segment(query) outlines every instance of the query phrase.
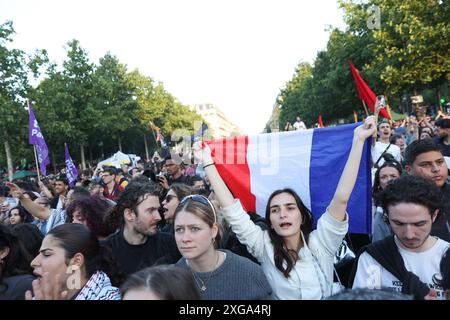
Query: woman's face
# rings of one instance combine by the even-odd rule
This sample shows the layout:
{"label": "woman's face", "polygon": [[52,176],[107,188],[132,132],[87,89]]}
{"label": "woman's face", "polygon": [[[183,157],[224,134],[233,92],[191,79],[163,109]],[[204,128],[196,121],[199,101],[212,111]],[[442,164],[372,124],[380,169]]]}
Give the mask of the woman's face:
{"label": "woman's face", "polygon": [[47,235],[44,239],[41,246],[39,254],[35,258],[31,263],[32,268],[34,269],[33,273],[40,279],[45,273],[48,273],[50,281],[56,281],[55,277],[59,273],[59,281],[60,285],[64,288],[66,287],[66,281],[68,277],[67,270],[68,272],[68,266],[66,263],[65,250],[60,247],[58,242],[52,235]]}
{"label": "woman's face", "polygon": [[302,218],[300,210],[298,207],[294,196],[288,193],[282,193],[273,197],[270,202],[270,216],[271,228],[279,235],[284,238],[295,236],[300,234],[300,227],[302,223]]}
{"label": "woman's face", "polygon": [[87,222],[85,218],[79,211],[79,209],[75,209],[73,213],[72,222],[73,223],[77,223],[85,225],[87,225]]}
{"label": "woman's face", "polygon": [[180,201],[177,196],[175,192],[171,189],[170,189],[162,203],[162,204],[164,211],[164,217],[167,221],[172,222],[175,211]]}
{"label": "woman's face", "polygon": [[22,222],[22,220],[19,214],[19,210],[17,209],[12,209],[10,212],[10,224],[13,225],[18,224]]}
{"label": "woman's face", "polygon": [[399,178],[400,174],[399,173],[395,168],[387,166],[381,169],[379,175],[379,180],[381,189],[385,189],[389,182],[389,181]]}
{"label": "woman's face", "polygon": [[175,235],[175,239],[180,253],[187,259],[195,259],[204,255],[209,249],[213,248],[213,241],[217,234],[218,230],[217,224],[214,224],[212,228],[204,221],[202,219],[191,213],[186,211],[180,211],[177,215],[174,223]]}

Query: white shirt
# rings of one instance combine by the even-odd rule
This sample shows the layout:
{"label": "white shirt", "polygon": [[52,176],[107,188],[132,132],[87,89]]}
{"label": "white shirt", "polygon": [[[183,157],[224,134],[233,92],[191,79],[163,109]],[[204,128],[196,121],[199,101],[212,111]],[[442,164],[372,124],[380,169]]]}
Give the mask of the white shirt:
{"label": "white shirt", "polygon": [[[433,281],[433,276],[437,274],[440,279],[440,262],[444,253],[450,245],[449,243],[439,238],[434,245],[426,251],[420,252],[412,252],[402,248],[397,245],[405,264],[405,268],[419,277],[419,279],[430,287],[436,290],[438,299],[444,299],[444,292],[442,287],[436,285]],[[388,271],[381,266],[369,253],[365,252],[359,257],[357,270],[352,288],[362,288],[375,289],[388,288],[401,292],[402,288],[402,283]]]}
{"label": "white shirt", "polygon": [[295,129],[296,130],[307,130],[307,128],[304,122],[302,121],[296,121],[293,125],[293,126]]}
{"label": "white shirt", "polygon": [[269,236],[268,231],[264,231],[253,223],[248,215],[243,209],[240,203],[238,199],[234,204],[223,209],[223,214],[237,236],[240,242],[245,245],[251,254],[260,262],[267,279],[273,290],[272,299],[290,300],[309,299],[320,299],[332,295],[334,263],[334,256],[348,230],[348,215],[344,221],[338,221],[326,211],[318,221],[317,229],[310,233],[308,243],[299,250],[299,258],[290,273],[290,277],[286,278],[280,270],[275,266],[274,257],[274,248]]}
{"label": "white shirt", "polygon": [[[389,148],[387,149],[386,153],[390,153],[397,161],[401,163],[402,159],[401,155],[401,151],[399,147],[397,145],[393,144],[389,145],[389,143],[384,143],[380,141],[377,141],[374,146],[373,146],[371,151],[373,164],[374,166],[376,162],[386,149],[389,146]],[[379,167],[385,162],[383,158],[382,157],[378,163],[378,167]]]}

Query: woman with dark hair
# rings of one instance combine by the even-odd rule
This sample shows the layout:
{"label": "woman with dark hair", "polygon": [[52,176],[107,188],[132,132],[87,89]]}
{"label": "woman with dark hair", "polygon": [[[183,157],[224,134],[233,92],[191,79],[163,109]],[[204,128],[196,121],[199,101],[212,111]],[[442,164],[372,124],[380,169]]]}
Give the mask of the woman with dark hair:
{"label": "woman with dark hair", "polygon": [[446,300],[450,300],[450,247],[449,247],[444,254],[441,260],[440,265],[440,276],[435,275],[434,277],[433,275],[433,282],[434,282],[444,290],[444,299]]}
{"label": "woman with dark hair", "polygon": [[200,300],[200,296],[197,290],[192,274],[187,270],[174,265],[160,265],[146,268],[131,275],[120,288],[123,300]]}
{"label": "woman with dark hair", "polygon": [[66,216],[67,214],[66,222],[79,223],[87,226],[99,240],[103,240],[115,231],[114,227],[104,221],[104,218],[110,206],[106,201],[94,196],[89,196],[85,197],[81,197],[72,201],[66,209]]}
{"label": "woman with dark hair", "polygon": [[176,210],[174,218],[175,238],[178,248],[183,257],[176,264],[181,267],[190,270],[203,300],[253,300],[270,299],[271,289],[262,269],[259,265],[246,258],[237,255],[227,250],[217,250],[220,239],[220,235],[216,212],[212,203],[205,197],[201,195],[193,195],[183,198]]}
{"label": "woman with dark hair", "polygon": [[175,211],[181,200],[185,197],[194,193],[194,190],[189,186],[185,184],[179,183],[173,183],[170,187],[164,199],[161,204],[162,206],[165,224],[161,229],[161,231],[166,232],[173,234],[174,232],[173,221],[174,223],[174,215]]}
{"label": "woman with dark hair", "polygon": [[32,275],[32,269],[30,266],[31,256],[26,251],[19,239],[9,227],[0,225],[0,300],[23,300],[25,297],[25,292],[31,289],[34,278]]}
{"label": "woman with dark hair", "polygon": [[369,137],[373,136],[376,131],[376,118],[372,116],[366,119],[364,124],[357,127],[354,132],[353,142],[351,150],[333,198],[326,211],[319,219],[317,225],[317,230],[312,231],[312,219],[311,214],[296,193],[289,189],[277,190],[270,196],[266,208],[266,218],[268,225],[268,230],[264,231],[253,223],[242,207],[239,200],[234,199],[218,172],[211,156],[211,151],[207,145],[203,148],[203,152],[197,149],[197,157],[203,161],[203,166],[218,200],[223,208],[223,214],[241,242],[246,245],[249,251],[260,263],[272,287],[274,299],[322,299],[331,295],[333,287],[334,261],[335,253],[339,248],[348,229],[349,219],[346,210],[348,202],[356,181],[365,141]]}
{"label": "woman with dark hair", "polygon": [[30,257],[34,258],[39,254],[39,250],[41,246],[44,237],[37,226],[33,224],[27,223],[18,224],[11,226],[14,232],[21,241],[24,247],[30,255]]}
{"label": "woman with dark hair", "polygon": [[389,159],[386,159],[382,166],[379,167],[375,173],[373,191],[373,202],[374,204],[373,209],[372,238],[372,243],[383,239],[388,236],[392,234],[391,228],[386,222],[384,216],[384,212],[379,203],[378,196],[381,191],[385,189],[389,182],[400,177],[402,174],[402,167],[400,163],[393,158]]}
{"label": "woman with dark hair", "polygon": [[432,128],[427,126],[428,127],[419,127],[419,140],[428,139],[432,139],[434,136]]}
{"label": "woman with dark hair", "polygon": [[95,235],[85,225],[74,223],[58,225],[49,231],[43,240],[39,255],[31,263],[34,273],[39,278],[33,282],[34,298],[30,290],[26,294],[26,300],[46,300],[61,299],[84,300],[120,300],[119,289],[113,286],[106,272],[110,269],[114,271],[110,261],[106,261],[105,256]]}
{"label": "woman with dark hair", "polygon": [[10,225],[13,225],[25,223],[30,223],[34,221],[33,216],[23,207],[19,205],[11,209],[10,208],[9,215]]}

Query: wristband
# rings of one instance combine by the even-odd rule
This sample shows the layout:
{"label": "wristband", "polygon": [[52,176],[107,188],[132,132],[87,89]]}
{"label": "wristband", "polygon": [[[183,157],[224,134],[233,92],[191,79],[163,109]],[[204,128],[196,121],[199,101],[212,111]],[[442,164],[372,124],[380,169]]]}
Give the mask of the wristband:
{"label": "wristband", "polygon": [[205,168],[209,166],[215,165],[214,161],[213,163],[208,164],[203,166],[203,168]]}

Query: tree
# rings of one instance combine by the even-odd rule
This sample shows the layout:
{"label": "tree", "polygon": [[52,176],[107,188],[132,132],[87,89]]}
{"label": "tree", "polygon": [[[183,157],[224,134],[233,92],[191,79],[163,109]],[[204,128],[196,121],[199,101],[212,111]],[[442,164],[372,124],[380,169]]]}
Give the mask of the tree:
{"label": "tree", "polygon": [[[28,78],[29,73],[38,76],[40,67],[48,61],[45,51],[37,51],[32,55],[26,55],[23,51],[16,49],[9,49],[7,44],[12,42],[12,37],[15,32],[11,20],[0,25],[0,105],[1,109],[0,116],[0,138],[3,142],[5,150],[8,170],[9,179],[12,179],[13,167],[13,160],[18,160],[23,153],[30,154],[32,149],[27,146],[28,141],[27,136],[28,130],[28,115],[25,108],[27,95],[31,89]],[[16,156],[14,156],[11,150],[11,144],[15,145]]]}
{"label": "tree", "polygon": [[434,0],[411,0],[407,1],[395,0],[373,0],[362,3],[349,0],[341,1],[348,23],[355,26],[355,21],[361,21],[366,22],[369,15],[367,8],[374,5],[379,8],[381,14],[380,29],[369,30],[363,23],[358,26],[359,31],[373,34],[374,41],[369,47],[374,57],[366,66],[368,73],[376,74],[382,82],[385,93],[389,96],[396,96],[405,92],[415,92],[430,87],[435,88],[446,82],[446,75],[450,69],[450,30],[448,26],[450,19],[450,8],[446,1]]}
{"label": "tree", "polygon": [[94,74],[96,110],[99,116],[97,125],[103,136],[111,136],[118,141],[119,150],[122,151],[122,138],[128,130],[130,130],[137,123],[139,123],[138,116],[137,104],[134,98],[134,89],[133,84],[128,81],[126,65],[120,63],[117,58],[109,53],[101,58]]}

